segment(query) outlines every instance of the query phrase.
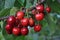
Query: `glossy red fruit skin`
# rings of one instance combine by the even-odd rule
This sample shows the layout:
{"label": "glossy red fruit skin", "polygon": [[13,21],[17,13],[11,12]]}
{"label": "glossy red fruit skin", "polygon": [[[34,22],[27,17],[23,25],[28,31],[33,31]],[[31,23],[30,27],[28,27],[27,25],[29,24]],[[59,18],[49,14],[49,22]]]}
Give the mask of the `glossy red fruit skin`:
{"label": "glossy red fruit skin", "polygon": [[5,27],[5,28],[7,31],[12,30],[13,26],[9,24],[8,23]]}
{"label": "glossy red fruit skin", "polygon": [[25,36],[26,35],[27,35],[29,31],[28,28],[22,28],[21,30],[21,34]]}
{"label": "glossy red fruit skin", "polygon": [[36,14],[35,17],[36,20],[39,21],[43,20],[44,16],[44,14],[42,13],[38,13],[40,14]]}
{"label": "glossy red fruit skin", "polygon": [[41,29],[41,25],[35,25],[34,27],[34,31],[37,32],[39,32]]}
{"label": "glossy red fruit skin", "polygon": [[19,18],[18,20],[16,16],[16,20],[15,24],[14,22],[15,26],[19,26],[18,25],[20,22]]}
{"label": "glossy red fruit skin", "polygon": [[17,27],[18,28],[14,27],[12,31],[12,33],[16,36],[20,35],[21,33],[21,29]]}
{"label": "glossy red fruit skin", "polygon": [[16,16],[20,21],[24,16],[24,12],[20,11],[18,11],[16,15]]}
{"label": "glossy red fruit skin", "polygon": [[21,29],[23,26],[20,24],[19,23],[17,27]]}
{"label": "glossy red fruit skin", "polygon": [[46,10],[49,14],[51,12],[51,8],[50,7],[46,7]]}
{"label": "glossy red fruit skin", "polygon": [[29,23],[29,19],[27,18],[23,18],[21,21],[21,25],[24,26],[26,26],[27,27]]}
{"label": "glossy red fruit skin", "polygon": [[12,25],[7,24],[5,27],[6,31],[8,34],[12,34],[12,27],[13,29]]}
{"label": "glossy red fruit skin", "polygon": [[36,8],[39,12],[43,12],[44,10],[44,5],[42,3],[41,5],[37,5]]}
{"label": "glossy red fruit skin", "polygon": [[33,25],[35,24],[33,19],[31,18],[29,18],[29,26],[31,27],[35,26]]}
{"label": "glossy red fruit skin", "polygon": [[16,18],[14,16],[10,16],[7,20],[7,24],[11,24],[11,25],[15,23],[16,22]]}

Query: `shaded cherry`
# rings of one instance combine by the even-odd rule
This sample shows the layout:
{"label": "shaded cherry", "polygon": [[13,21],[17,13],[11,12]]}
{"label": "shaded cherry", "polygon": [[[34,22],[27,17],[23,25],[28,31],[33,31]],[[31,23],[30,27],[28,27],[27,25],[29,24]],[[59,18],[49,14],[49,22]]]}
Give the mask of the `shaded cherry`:
{"label": "shaded cherry", "polygon": [[22,28],[21,30],[21,34],[25,36],[26,35],[27,35],[29,30],[27,29],[29,28]]}
{"label": "shaded cherry", "polygon": [[34,27],[34,31],[37,32],[39,32],[41,29],[41,25],[35,25]]}

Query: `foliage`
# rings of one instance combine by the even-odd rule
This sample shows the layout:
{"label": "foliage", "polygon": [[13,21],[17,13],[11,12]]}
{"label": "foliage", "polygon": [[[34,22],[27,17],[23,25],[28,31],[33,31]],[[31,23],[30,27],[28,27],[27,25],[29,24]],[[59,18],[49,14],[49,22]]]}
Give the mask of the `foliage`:
{"label": "foliage", "polygon": [[[9,35],[5,32],[5,28],[6,20],[0,20],[0,40],[45,40],[43,39],[49,40],[53,40],[52,37],[55,36],[60,36],[60,21],[57,20],[60,20],[58,16],[59,14],[60,16],[60,3],[56,0],[52,1],[54,0],[46,0],[44,3],[45,6],[49,5],[51,7],[52,11],[49,15],[48,17],[48,14],[46,15],[44,20],[41,22],[40,22],[43,26],[41,32],[37,33],[34,32],[33,29],[30,28],[30,33],[26,36],[19,36],[17,37],[13,35]],[[37,1],[38,0],[0,0],[0,18],[3,17],[11,15],[15,15],[15,14],[18,9],[19,11],[21,7],[30,8],[31,6],[35,6]],[[35,36],[36,35],[38,36]],[[43,36],[44,36],[44,37],[43,38]],[[48,37],[48,38],[47,39],[47,37]],[[51,38],[50,39],[50,37],[51,37]]]}

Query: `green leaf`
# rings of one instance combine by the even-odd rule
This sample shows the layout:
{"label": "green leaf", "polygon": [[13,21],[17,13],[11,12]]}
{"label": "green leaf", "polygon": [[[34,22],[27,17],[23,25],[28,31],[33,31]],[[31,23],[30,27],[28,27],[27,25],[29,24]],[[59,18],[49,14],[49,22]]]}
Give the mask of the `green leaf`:
{"label": "green leaf", "polygon": [[14,6],[15,0],[5,0],[5,6],[3,7],[7,8],[10,8]]}
{"label": "green leaf", "polygon": [[16,0],[14,4],[15,7],[19,8],[23,6],[24,6],[22,2],[20,1],[22,0]]}
{"label": "green leaf", "polygon": [[46,3],[48,5],[51,7],[52,12],[56,12],[60,13],[60,3],[57,2],[57,0],[53,1],[51,0],[47,0]]}
{"label": "green leaf", "polygon": [[53,35],[55,33],[57,25],[56,24],[53,19],[50,15],[46,14],[45,18],[47,21],[50,32],[49,31],[50,34],[48,35]]}
{"label": "green leaf", "polygon": [[26,2],[28,1],[25,0],[24,3],[24,8],[26,6]]}
{"label": "green leaf", "polygon": [[18,9],[15,7],[13,7],[10,11],[10,15],[15,15]]}
{"label": "green leaf", "polygon": [[0,9],[1,11],[4,7],[5,0],[0,0]]}
{"label": "green leaf", "polygon": [[10,14],[10,10],[11,8],[7,9],[4,9],[0,11],[0,17],[6,16]]}

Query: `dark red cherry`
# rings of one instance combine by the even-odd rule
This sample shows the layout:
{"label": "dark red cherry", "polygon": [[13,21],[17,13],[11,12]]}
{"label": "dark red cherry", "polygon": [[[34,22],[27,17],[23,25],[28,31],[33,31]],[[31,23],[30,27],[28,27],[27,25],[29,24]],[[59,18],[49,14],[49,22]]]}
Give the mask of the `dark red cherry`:
{"label": "dark red cherry", "polygon": [[38,21],[39,21],[43,20],[44,16],[44,14],[43,13],[39,13],[35,15],[35,19]]}
{"label": "dark red cherry", "polygon": [[46,7],[46,10],[49,14],[51,12],[51,8],[50,7]]}
{"label": "dark red cherry", "polygon": [[12,30],[13,26],[9,24],[8,23],[5,27],[5,28],[7,31]]}
{"label": "dark red cherry", "polygon": [[41,25],[35,25],[34,27],[34,31],[37,32],[39,32],[41,29]]}
{"label": "dark red cherry", "polygon": [[21,34],[21,29],[17,27],[18,28],[14,27],[12,31],[13,34],[17,36]]}
{"label": "dark red cherry", "polygon": [[28,26],[29,22],[29,19],[27,18],[23,18],[21,21],[21,25],[24,26]]}
{"label": "dark red cherry", "polygon": [[28,34],[28,28],[22,28],[21,30],[21,34],[25,36],[26,35]]}
{"label": "dark red cherry", "polygon": [[29,23],[30,27],[33,27],[34,25],[35,24],[33,19],[31,18],[29,18]]}
{"label": "dark red cherry", "polygon": [[16,15],[19,20],[21,20],[24,16],[24,12],[20,11],[18,11]]}
{"label": "dark red cherry", "polygon": [[13,16],[11,16],[7,19],[7,23],[12,25],[13,24],[16,22],[16,18]]}
{"label": "dark red cherry", "polygon": [[42,4],[38,5],[37,4],[36,8],[39,12],[43,12],[44,10],[44,5]]}

